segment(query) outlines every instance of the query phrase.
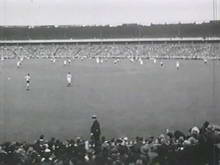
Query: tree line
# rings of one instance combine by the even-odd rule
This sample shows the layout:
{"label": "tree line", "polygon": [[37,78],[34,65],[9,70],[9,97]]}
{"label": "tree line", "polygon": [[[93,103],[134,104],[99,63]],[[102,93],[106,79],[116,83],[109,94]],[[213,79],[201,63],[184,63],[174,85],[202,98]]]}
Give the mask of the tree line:
{"label": "tree line", "polygon": [[181,24],[183,23],[175,24],[153,24],[149,25],[129,24],[124,24],[117,26],[104,25],[96,26],[97,25],[91,26],[82,26],[66,25],[58,26],[54,25],[42,26],[0,26],[0,40],[26,40],[31,39],[35,40],[44,39],[92,39],[99,38],[97,39],[116,38],[155,38],[186,37],[220,37],[220,21],[209,21],[211,22],[196,24],[198,23]]}

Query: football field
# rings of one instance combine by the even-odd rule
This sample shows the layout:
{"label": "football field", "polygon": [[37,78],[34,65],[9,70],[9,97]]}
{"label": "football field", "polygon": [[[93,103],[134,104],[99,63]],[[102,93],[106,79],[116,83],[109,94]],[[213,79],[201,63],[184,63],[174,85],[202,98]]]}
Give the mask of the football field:
{"label": "football field", "polygon": [[[23,62],[21,68],[17,69],[16,64],[17,60],[6,60],[0,63],[0,142],[7,140],[23,140],[32,141],[44,133],[47,138],[54,137],[64,139],[79,136],[88,137],[90,127],[92,122],[91,115],[96,114],[101,124],[102,134],[108,137],[116,137],[127,136],[129,137],[158,135],[166,130],[166,128],[175,129],[186,131],[192,126],[196,125],[200,126],[206,120],[220,124],[220,61],[209,61],[205,65],[203,61],[197,60],[180,60],[180,70],[176,69],[176,60],[163,60],[164,65],[162,68],[158,60],[156,64],[151,60],[144,60],[144,64],[140,65],[138,62],[132,63],[125,59],[116,64],[110,59],[101,64],[97,64],[94,60],[85,59],[84,61],[76,60],[69,65],[63,66],[63,59],[58,59],[54,64],[48,59],[30,59]],[[31,85],[30,91],[25,91],[25,80],[24,78],[27,73],[31,73]],[[72,87],[67,87],[66,76],[67,72],[71,72],[73,77],[72,82]]]}

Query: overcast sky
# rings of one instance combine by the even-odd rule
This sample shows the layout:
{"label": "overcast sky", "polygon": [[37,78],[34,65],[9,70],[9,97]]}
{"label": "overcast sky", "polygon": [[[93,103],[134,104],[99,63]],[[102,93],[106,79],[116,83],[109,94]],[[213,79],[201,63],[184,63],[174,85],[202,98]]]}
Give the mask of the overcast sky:
{"label": "overcast sky", "polygon": [[[102,25],[108,24],[111,25],[116,25],[126,23],[138,23],[142,24],[159,23],[197,22],[209,21],[213,18],[212,7],[212,0],[0,0],[0,25],[49,25],[53,24],[58,25],[95,25],[93,24]],[[220,5],[219,1],[218,6]]]}

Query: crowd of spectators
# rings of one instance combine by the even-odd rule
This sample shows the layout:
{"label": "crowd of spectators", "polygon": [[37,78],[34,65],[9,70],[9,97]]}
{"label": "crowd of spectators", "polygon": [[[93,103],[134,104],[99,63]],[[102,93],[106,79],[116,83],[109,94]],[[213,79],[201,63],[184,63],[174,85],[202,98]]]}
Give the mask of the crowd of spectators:
{"label": "crowd of spectators", "polygon": [[5,142],[0,145],[0,165],[217,165],[219,160],[219,152],[218,143],[220,142],[219,127],[209,123],[210,122],[205,122],[200,128],[196,127],[191,128],[188,133],[184,133],[178,130],[173,131],[167,130],[159,136],[137,137],[134,139],[129,139],[128,137],[114,138],[107,139],[109,138],[101,136],[98,142],[94,142],[93,138],[85,139],[78,137],[75,139],[70,139],[63,141],[53,138],[47,141],[43,134],[34,143],[20,142]]}
{"label": "crowd of spectators", "polygon": [[85,58],[108,57],[117,57],[121,58],[126,57],[131,57],[154,58],[164,58],[169,59],[169,58],[192,59],[210,58],[215,58],[220,59],[220,43],[155,43],[139,43],[141,44],[135,43],[125,43],[123,44],[35,44],[13,45],[0,45],[0,51],[1,57],[8,58],[17,58],[21,56],[25,56],[31,58],[58,58],[73,57],[80,58],[85,57]]}

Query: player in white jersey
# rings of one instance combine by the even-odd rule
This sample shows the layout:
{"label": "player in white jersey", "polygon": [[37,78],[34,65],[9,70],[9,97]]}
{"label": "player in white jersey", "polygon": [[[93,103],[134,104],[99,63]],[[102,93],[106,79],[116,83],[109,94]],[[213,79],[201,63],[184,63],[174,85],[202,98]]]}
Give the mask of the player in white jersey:
{"label": "player in white jersey", "polygon": [[99,64],[100,62],[100,61],[99,57],[96,57],[96,63]]}
{"label": "player in white jersey", "polygon": [[67,60],[64,60],[64,66],[67,65]]}
{"label": "player in white jersey", "polygon": [[178,60],[176,63],[176,67],[178,71],[179,70],[180,64]]}
{"label": "player in white jersey", "polygon": [[134,62],[134,57],[130,57],[132,58],[129,58],[130,62],[134,63],[132,62]]}
{"label": "player in white jersey", "polygon": [[116,59],[113,61],[115,65],[116,64],[119,63],[120,60],[118,59]]}
{"label": "player in white jersey", "polygon": [[72,79],[72,76],[70,72],[68,72],[66,76],[67,80],[67,84],[68,82],[67,87],[69,87],[71,86]]}
{"label": "player in white jersey", "polygon": [[21,64],[21,61],[18,61],[17,64],[17,68],[20,68]]}
{"label": "player in white jersey", "polygon": [[103,59],[100,59],[100,60],[101,65],[104,61]]}
{"label": "player in white jersey", "polygon": [[143,61],[142,58],[139,58],[139,62],[142,66],[143,65]]}
{"label": "player in white jersey", "polygon": [[56,61],[56,59],[54,58],[52,58],[50,59],[51,63],[55,63]]}
{"label": "player in white jersey", "polygon": [[26,84],[26,90],[30,90],[30,82],[31,78],[29,73],[25,76]]}

